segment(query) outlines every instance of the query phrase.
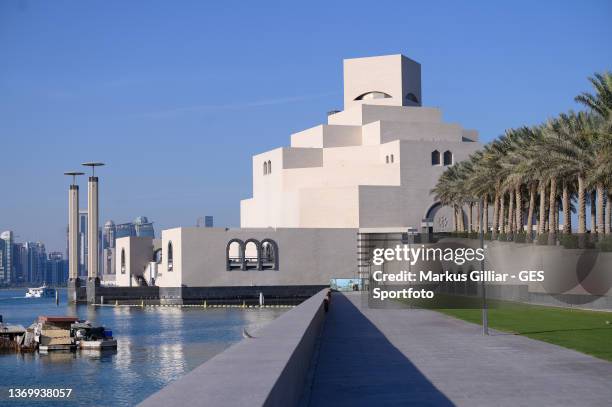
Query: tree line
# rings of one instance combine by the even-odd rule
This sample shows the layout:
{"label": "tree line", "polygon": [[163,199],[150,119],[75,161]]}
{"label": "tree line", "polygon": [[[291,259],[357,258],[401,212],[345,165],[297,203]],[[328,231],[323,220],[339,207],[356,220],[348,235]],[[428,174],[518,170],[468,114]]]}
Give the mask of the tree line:
{"label": "tree line", "polygon": [[[569,111],[538,125],[509,129],[502,135],[471,155],[468,159],[448,168],[441,176],[432,192],[440,203],[454,208],[455,232],[490,232],[490,238],[516,240],[517,236],[528,241],[534,239],[551,244],[564,237],[574,234],[602,239],[604,235],[611,235],[612,197],[612,72],[604,72],[589,78],[594,91],[581,93],[574,99],[586,108],[580,112]],[[587,200],[590,204],[591,229],[587,230]],[[572,228],[571,214],[577,212],[577,226]],[[493,205],[492,222],[488,219],[489,205]],[[465,222],[462,208],[468,209]],[[479,210],[483,206],[482,223]],[[563,222],[560,228],[560,214]]]}

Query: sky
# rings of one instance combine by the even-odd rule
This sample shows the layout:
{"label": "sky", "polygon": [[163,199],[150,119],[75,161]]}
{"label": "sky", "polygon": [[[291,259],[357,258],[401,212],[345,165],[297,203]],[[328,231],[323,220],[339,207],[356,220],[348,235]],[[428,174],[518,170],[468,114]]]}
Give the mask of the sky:
{"label": "sky", "polygon": [[[539,123],[569,109],[581,109],[572,98],[591,87],[586,79],[594,73],[612,69],[612,2],[608,1],[375,1],[244,2],[222,1],[51,1],[1,0],[0,11],[0,230],[13,229],[17,241],[44,241],[48,250],[65,251],[68,179],[62,172],[78,169],[84,161],[103,161],[108,165],[96,172],[100,179],[100,221],[128,222],[143,214],[155,223],[156,229],[195,225],[197,217],[213,214],[216,226],[239,227],[239,200],[251,197],[252,155],[289,144],[290,134],[325,122],[327,110],[342,109],[342,58],[402,53],[422,64],[423,105],[442,108],[445,120],[478,130],[483,141],[490,141],[508,128]],[[81,206],[86,206],[86,179],[81,179]]]}

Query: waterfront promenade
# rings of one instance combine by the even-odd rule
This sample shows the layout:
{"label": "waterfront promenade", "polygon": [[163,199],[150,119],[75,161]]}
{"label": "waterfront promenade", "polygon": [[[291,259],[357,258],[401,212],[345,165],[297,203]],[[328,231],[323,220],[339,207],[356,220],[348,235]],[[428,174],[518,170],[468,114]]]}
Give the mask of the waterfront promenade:
{"label": "waterfront promenade", "polygon": [[301,406],[379,406],[383,405],[484,406],[610,406],[612,402],[612,364],[577,352],[520,336],[494,332],[489,337],[482,336],[480,327],[432,311],[400,309],[369,309],[361,306],[361,296],[357,293],[334,293],[330,309],[326,319]]}

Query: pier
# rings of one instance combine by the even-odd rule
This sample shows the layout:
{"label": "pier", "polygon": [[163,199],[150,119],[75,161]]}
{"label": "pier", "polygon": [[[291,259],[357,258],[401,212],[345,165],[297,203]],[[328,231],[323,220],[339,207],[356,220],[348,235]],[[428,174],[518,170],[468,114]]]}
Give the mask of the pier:
{"label": "pier", "polygon": [[574,405],[607,406],[612,398],[612,363],[557,346],[516,335],[492,332],[491,336],[482,336],[480,327],[429,310],[391,309],[369,309],[361,303],[360,293],[333,293],[328,314],[322,310],[323,291],[267,325],[251,339],[245,339],[145,400],[141,406],[159,406],[181,403],[202,403],[213,406],[369,406],[373,405],[500,406],[530,405],[547,406]]}

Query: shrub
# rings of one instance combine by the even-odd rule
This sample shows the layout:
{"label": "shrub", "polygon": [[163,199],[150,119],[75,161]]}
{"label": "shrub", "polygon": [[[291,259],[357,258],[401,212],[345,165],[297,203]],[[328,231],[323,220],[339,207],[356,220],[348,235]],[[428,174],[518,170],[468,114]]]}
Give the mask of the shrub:
{"label": "shrub", "polygon": [[611,236],[607,236],[601,240],[596,244],[596,247],[602,251],[607,252],[612,252],[612,238]]}
{"label": "shrub", "polygon": [[527,236],[525,232],[518,232],[518,233],[514,235],[514,241],[517,243],[525,243],[527,239]]}
{"label": "shrub", "polygon": [[499,232],[498,239],[500,241],[507,241],[507,234],[503,232],[501,232],[500,234]]}
{"label": "shrub", "polygon": [[575,235],[563,234],[559,236],[559,240],[562,246],[566,249],[575,249],[579,248],[579,241],[578,236]]}
{"label": "shrub", "polygon": [[484,234],[484,240],[488,240],[488,241],[492,240],[492,232],[488,232]]}
{"label": "shrub", "polygon": [[537,236],[537,244],[540,245],[548,245],[548,235],[547,233],[543,233]]}

